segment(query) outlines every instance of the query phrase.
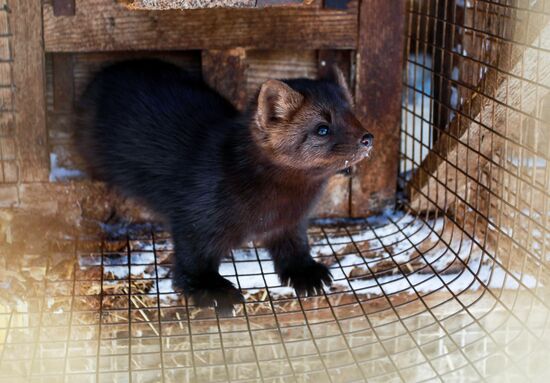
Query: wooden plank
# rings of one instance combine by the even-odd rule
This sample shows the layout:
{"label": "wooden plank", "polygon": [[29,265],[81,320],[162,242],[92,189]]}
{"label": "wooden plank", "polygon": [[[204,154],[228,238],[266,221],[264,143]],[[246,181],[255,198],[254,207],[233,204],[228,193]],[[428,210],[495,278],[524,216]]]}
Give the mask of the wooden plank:
{"label": "wooden plank", "polygon": [[[147,207],[135,200],[123,196],[112,189],[108,189],[104,183],[87,181],[68,181],[61,183],[28,183],[20,185],[19,192],[19,208],[24,211],[33,212],[39,215],[50,216],[62,216],[64,220],[77,224],[83,220],[96,223],[105,222],[114,214],[131,222],[159,221],[159,217],[154,216]],[[0,195],[4,194],[0,189]]]}
{"label": "wooden plank", "polygon": [[77,0],[75,17],[55,17],[52,5],[47,3],[43,5],[45,51],[52,52],[67,52],[143,50],[223,49],[242,47],[247,49],[354,49],[357,41],[357,12],[356,1],[346,10],[328,10],[311,7],[276,7],[261,9],[214,9],[202,10],[132,11],[110,0]]}
{"label": "wooden plank", "polygon": [[246,77],[247,68],[246,55],[246,50],[239,48],[225,50],[202,50],[202,71],[205,82],[215,89],[234,105],[238,109],[242,111],[246,106],[248,99],[246,86],[247,82]]}
{"label": "wooden plank", "polygon": [[74,103],[74,84],[73,61],[73,55],[62,53],[60,54],[54,54],[52,58],[53,70],[53,103],[55,112],[69,112],[73,109]]}
{"label": "wooden plank", "polygon": [[9,184],[0,184],[0,208],[10,208],[16,206],[18,203],[18,190],[17,185]]}
{"label": "wooden plank", "polygon": [[57,16],[71,16],[75,14],[75,0],[53,0],[53,5],[54,15]]}
{"label": "wooden plank", "polygon": [[359,18],[359,37],[357,55],[355,94],[358,117],[369,131],[374,135],[374,149],[371,159],[358,164],[352,180],[351,215],[355,217],[365,216],[393,205],[396,190],[399,154],[403,59],[405,12],[405,2],[381,0],[363,0],[360,5]]}
{"label": "wooden plank", "polygon": [[318,70],[317,56],[317,52],[312,50],[253,50],[247,52],[247,64],[248,68],[247,75],[247,90],[249,97],[253,96],[259,89],[262,83],[269,79],[316,78]]}
{"label": "wooden plank", "polygon": [[[451,122],[447,130],[424,160],[409,183],[410,206],[417,211],[451,208],[458,197],[466,201],[470,176],[476,179],[483,166],[495,151],[504,144],[504,136],[519,144],[520,138],[518,130],[524,118],[533,114],[540,106],[540,101],[547,96],[550,85],[550,55],[544,54],[529,44],[525,45],[514,44],[508,52],[500,52],[505,58],[501,61],[514,63],[511,68],[489,69],[485,75],[478,89],[462,107],[460,112]],[[550,37],[550,22],[545,20],[538,32],[526,41],[547,41]],[[514,75],[503,75],[503,70]],[[537,79],[541,86],[531,79]]]}
{"label": "wooden plank", "polygon": [[44,54],[42,42],[42,23],[40,2],[32,0],[19,0],[11,4],[10,24],[12,28],[13,38],[13,74],[15,89],[15,113],[16,135],[20,173],[20,181],[24,182],[47,181],[49,172],[49,162],[47,148],[47,136],[45,110],[44,87],[45,77]]}

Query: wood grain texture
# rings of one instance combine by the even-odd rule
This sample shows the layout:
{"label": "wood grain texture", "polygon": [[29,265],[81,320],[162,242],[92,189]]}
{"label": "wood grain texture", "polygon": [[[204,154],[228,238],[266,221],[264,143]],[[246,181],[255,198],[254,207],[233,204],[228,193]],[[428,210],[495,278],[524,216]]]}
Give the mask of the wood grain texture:
{"label": "wood grain texture", "polygon": [[49,173],[49,159],[47,149],[47,140],[44,87],[45,77],[44,54],[42,42],[42,23],[40,2],[32,0],[19,0],[11,3],[10,24],[12,28],[13,38],[13,73],[15,88],[15,118],[20,177],[20,181],[25,182],[47,181]]}
{"label": "wood grain texture", "polygon": [[110,0],[77,0],[75,17],[55,17],[51,3],[43,5],[45,47],[48,52],[71,52],[129,50],[229,49],[235,47],[262,49],[282,49],[286,48],[303,49],[354,49],[356,45],[357,9],[353,2],[348,10],[325,10],[312,7],[277,7],[262,9],[225,9],[149,11],[132,11]]}
{"label": "wood grain texture", "polygon": [[235,106],[237,109],[242,111],[246,106],[248,98],[247,99],[246,79],[247,71],[246,50],[239,48],[225,50],[202,50],[202,70],[203,78],[208,85],[215,89]]}
{"label": "wood grain texture", "polygon": [[114,214],[120,218],[132,222],[158,221],[143,204],[122,196],[114,191],[107,188],[104,183],[87,181],[79,182],[70,181],[61,183],[29,183],[20,185],[19,192],[20,203],[18,207],[23,211],[33,212],[39,215],[54,217],[59,215],[66,221],[77,225],[84,220],[92,221],[96,223],[105,222]]}
{"label": "wood grain texture", "polygon": [[312,50],[253,50],[247,52],[247,63],[248,67],[247,80],[247,90],[249,97],[252,97],[255,93],[259,91],[260,85],[269,79],[309,78],[313,79],[317,77],[317,61],[316,52]]}
{"label": "wood grain texture", "polygon": [[363,0],[360,5],[359,18],[359,34],[355,91],[357,115],[367,129],[374,135],[374,149],[371,158],[358,164],[352,180],[351,216],[355,217],[366,216],[393,205],[395,198],[398,168],[400,135],[401,105],[405,11],[405,2],[381,0]]}
{"label": "wood grain texture", "polygon": [[53,74],[53,107],[55,112],[69,112],[73,109],[74,101],[74,85],[73,62],[73,54],[59,53],[61,54],[54,54],[52,58]]}

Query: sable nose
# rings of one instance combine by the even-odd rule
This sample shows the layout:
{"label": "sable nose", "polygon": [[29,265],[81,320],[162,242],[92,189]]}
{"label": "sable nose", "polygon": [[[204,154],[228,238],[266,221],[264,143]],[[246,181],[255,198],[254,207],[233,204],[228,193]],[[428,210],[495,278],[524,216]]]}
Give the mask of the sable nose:
{"label": "sable nose", "polygon": [[371,147],[373,144],[374,136],[370,133],[366,133],[361,139],[361,144],[367,147]]}

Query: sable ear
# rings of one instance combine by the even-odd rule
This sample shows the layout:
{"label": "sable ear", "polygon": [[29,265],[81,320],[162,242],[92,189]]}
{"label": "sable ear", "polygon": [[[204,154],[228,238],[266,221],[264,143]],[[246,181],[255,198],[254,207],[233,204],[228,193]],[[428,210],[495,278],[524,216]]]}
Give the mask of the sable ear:
{"label": "sable ear", "polygon": [[276,80],[269,80],[262,84],[258,97],[257,117],[261,126],[265,127],[268,122],[275,120],[285,120],[295,111],[299,108],[303,101],[303,96],[299,93],[283,82]]}
{"label": "sable ear", "polygon": [[344,93],[349,103],[353,105],[353,99],[352,94],[348,86],[348,84],[344,75],[337,65],[331,65],[328,70],[327,74],[323,78],[323,79],[334,83],[340,86]]}

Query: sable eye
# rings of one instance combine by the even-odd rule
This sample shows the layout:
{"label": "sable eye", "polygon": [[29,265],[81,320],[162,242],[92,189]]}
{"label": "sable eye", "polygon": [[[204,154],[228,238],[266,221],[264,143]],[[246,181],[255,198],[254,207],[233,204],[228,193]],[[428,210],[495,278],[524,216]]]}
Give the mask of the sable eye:
{"label": "sable eye", "polygon": [[325,125],[319,125],[317,128],[317,135],[320,136],[325,136],[329,134],[329,127]]}

